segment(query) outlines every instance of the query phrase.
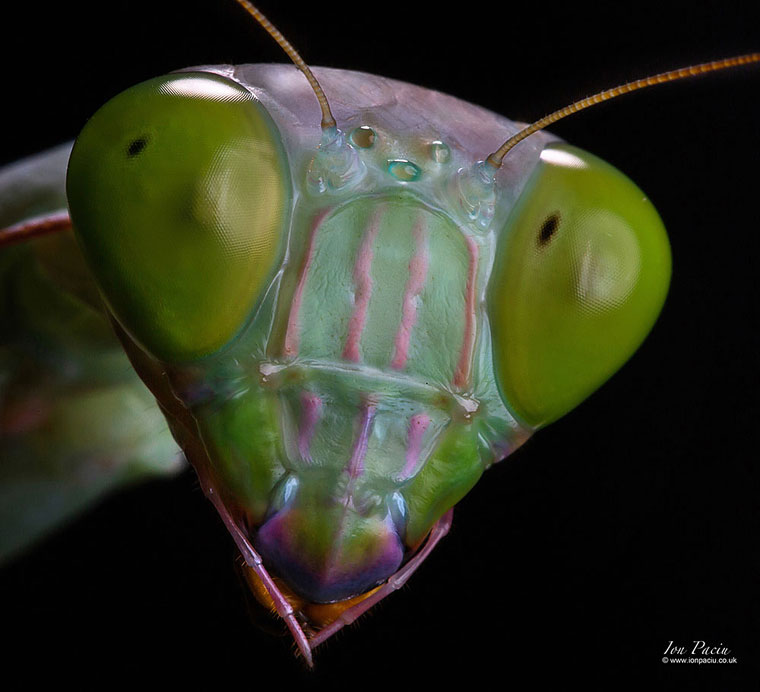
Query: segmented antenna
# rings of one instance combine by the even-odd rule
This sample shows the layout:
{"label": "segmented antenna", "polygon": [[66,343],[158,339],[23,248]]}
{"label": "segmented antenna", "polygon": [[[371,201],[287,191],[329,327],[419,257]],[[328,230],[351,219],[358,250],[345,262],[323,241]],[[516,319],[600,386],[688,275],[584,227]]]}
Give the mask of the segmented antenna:
{"label": "segmented antenna", "polygon": [[627,83],[601,92],[573,103],[548,115],[528,126],[511,137],[496,151],[487,157],[486,162],[496,169],[500,167],[504,157],[514,146],[534,133],[550,125],[567,116],[602,102],[640,89],[681,79],[733,67],[760,62],[760,53],[752,53],[676,69]]}
{"label": "segmented antenna", "polygon": [[322,114],[321,127],[325,130],[336,127],[336,122],[333,116],[326,96],[314,74],[295,49],[274,25],[248,0],[236,0],[269,34],[285,52],[295,65],[304,75],[309,82],[319,102]]}

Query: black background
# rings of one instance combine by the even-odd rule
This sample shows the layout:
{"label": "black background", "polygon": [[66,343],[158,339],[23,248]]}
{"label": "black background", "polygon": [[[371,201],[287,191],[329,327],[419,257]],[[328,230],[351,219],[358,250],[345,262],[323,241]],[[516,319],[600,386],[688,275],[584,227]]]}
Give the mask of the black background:
{"label": "black background", "polygon": [[[0,572],[0,627],[13,638],[0,652],[3,673],[105,684],[133,672],[151,682],[165,675],[176,684],[204,673],[250,687],[262,685],[451,687],[458,673],[475,683],[518,689],[583,687],[736,690],[757,689],[760,636],[758,632],[758,368],[757,289],[759,68],[750,68],[650,90],[586,112],[553,128],[556,133],[612,162],[636,181],[656,204],[670,232],[674,258],[673,288],[655,331],[627,366],[577,410],[539,434],[514,456],[491,470],[456,510],[453,530],[406,588],[317,652],[314,674],[293,658],[288,640],[273,638],[250,624],[234,567],[234,547],[191,475],[122,492]],[[756,18],[748,15],[748,3],[706,2],[678,7],[568,3],[568,9],[520,8],[514,3],[407,3],[394,9],[376,2],[336,6],[269,2],[260,5],[311,63],[378,73],[448,92],[516,119],[532,119],[593,91],[654,72],[760,48]],[[0,161],[10,161],[73,137],[99,104],[137,81],[193,64],[285,61],[272,41],[227,0],[30,3],[3,10],[3,136]],[[698,639],[730,648],[737,665],[666,665],[660,661],[670,640],[686,645]]]}

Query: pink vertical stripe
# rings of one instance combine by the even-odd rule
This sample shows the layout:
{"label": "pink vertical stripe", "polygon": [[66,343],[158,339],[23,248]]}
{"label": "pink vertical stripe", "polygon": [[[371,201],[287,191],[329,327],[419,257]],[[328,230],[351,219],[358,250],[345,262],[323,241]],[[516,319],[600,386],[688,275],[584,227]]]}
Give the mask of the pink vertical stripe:
{"label": "pink vertical stripe", "polygon": [[283,357],[292,358],[298,354],[300,343],[300,313],[306,281],[312,263],[317,233],[330,209],[325,209],[317,214],[312,221],[308,246],[302,265],[298,282],[294,294],[287,326],[283,350]]}
{"label": "pink vertical stripe", "polygon": [[416,322],[417,314],[416,298],[422,290],[426,281],[429,261],[426,240],[427,230],[424,218],[419,216],[414,227],[415,250],[409,263],[409,277],[407,281],[403,300],[401,322],[395,338],[394,355],[391,364],[392,368],[400,370],[404,368],[407,362],[411,333]]}
{"label": "pink vertical stripe", "polygon": [[405,479],[410,477],[418,463],[422,447],[422,442],[426,431],[431,421],[430,416],[424,414],[415,414],[410,420],[407,438],[407,444],[405,464],[404,468],[402,472],[401,479]]}
{"label": "pink vertical stripe", "polygon": [[376,409],[376,404],[371,400],[366,400],[362,406],[362,415],[360,432],[356,440],[348,468],[348,473],[351,478],[357,478],[363,473],[364,467],[364,461],[366,454],[371,429]]}
{"label": "pink vertical stripe", "polygon": [[321,416],[322,406],[322,399],[313,393],[307,392],[303,392],[301,395],[302,415],[299,427],[298,438],[298,447],[300,455],[303,460],[312,461],[310,449],[312,439],[318,422]]}
{"label": "pink vertical stripe", "polygon": [[373,215],[368,228],[365,233],[355,264],[353,274],[356,290],[354,310],[349,322],[347,338],[342,357],[355,362],[360,362],[359,347],[366,321],[368,308],[373,288],[373,283],[370,271],[373,258],[373,245],[379,229],[382,216],[382,210],[379,206]]}
{"label": "pink vertical stripe", "polygon": [[469,254],[469,264],[466,288],[465,307],[465,326],[462,345],[458,362],[454,375],[453,383],[456,388],[465,388],[469,383],[471,373],[472,359],[475,337],[476,317],[475,313],[476,307],[476,285],[479,251],[477,244],[473,238],[466,236]]}

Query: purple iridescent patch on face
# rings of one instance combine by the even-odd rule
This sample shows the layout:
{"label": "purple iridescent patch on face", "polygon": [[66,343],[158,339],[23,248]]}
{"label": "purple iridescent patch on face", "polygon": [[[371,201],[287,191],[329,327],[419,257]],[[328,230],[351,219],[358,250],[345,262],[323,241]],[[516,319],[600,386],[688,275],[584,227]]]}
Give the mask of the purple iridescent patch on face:
{"label": "purple iridescent patch on face", "polygon": [[404,558],[404,549],[390,516],[362,516],[352,508],[335,504],[331,507],[320,507],[315,503],[308,507],[296,505],[283,508],[262,525],[256,536],[256,546],[275,574],[287,575],[288,584],[302,596],[316,603],[336,602],[364,593],[396,572]]}

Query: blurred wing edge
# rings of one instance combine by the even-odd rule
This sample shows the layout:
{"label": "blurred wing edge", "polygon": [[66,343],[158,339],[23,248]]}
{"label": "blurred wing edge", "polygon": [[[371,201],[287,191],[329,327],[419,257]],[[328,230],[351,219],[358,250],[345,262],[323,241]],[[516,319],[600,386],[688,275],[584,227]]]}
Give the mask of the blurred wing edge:
{"label": "blurred wing edge", "polygon": [[[0,565],[11,559],[107,496],[110,492],[146,479],[178,473],[186,464],[152,395],[133,370],[108,321],[97,290],[70,230],[0,248]],[[71,142],[0,169],[0,229],[34,218],[66,211],[65,176]]]}

